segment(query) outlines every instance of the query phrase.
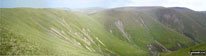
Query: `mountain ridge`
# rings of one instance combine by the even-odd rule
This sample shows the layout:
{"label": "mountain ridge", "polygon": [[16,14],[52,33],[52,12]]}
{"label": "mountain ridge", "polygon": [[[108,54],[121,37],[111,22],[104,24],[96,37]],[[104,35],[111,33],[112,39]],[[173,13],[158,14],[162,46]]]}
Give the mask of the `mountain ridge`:
{"label": "mountain ridge", "polygon": [[[133,7],[127,8],[129,7],[123,7],[121,8],[106,9],[92,13],[86,14],[77,13],[72,11],[65,10],[59,9],[45,8],[41,9],[27,8],[0,8],[1,13],[0,32],[1,41],[0,52],[1,55],[58,55],[85,56],[138,56],[157,56],[163,53],[169,53],[177,51],[181,49],[185,49],[200,43],[205,43],[204,37],[203,33],[206,31],[202,30],[205,28],[204,19],[205,18],[204,14],[197,13],[185,11],[183,13],[182,10],[159,7],[152,7],[147,7],[142,9]],[[176,18],[180,19],[184,19],[190,18],[191,22],[195,24],[197,28],[191,27],[190,24],[185,23],[179,26],[184,26],[189,29],[191,32],[185,32],[190,33],[194,31],[198,29],[197,35],[191,35],[195,37],[189,37],[185,34],[181,32],[186,30],[177,30],[182,27],[175,27],[171,24],[174,24],[172,20],[176,19]],[[195,21],[191,17],[187,16],[192,14],[194,17],[195,18],[199,19]],[[170,21],[161,19],[169,19],[172,18]],[[164,17],[165,13],[169,14]],[[172,17],[173,13],[176,15]],[[181,15],[186,13],[187,15]],[[171,21],[172,23],[167,23]],[[190,25],[186,27],[185,25]],[[201,44],[204,46],[206,44]]]}

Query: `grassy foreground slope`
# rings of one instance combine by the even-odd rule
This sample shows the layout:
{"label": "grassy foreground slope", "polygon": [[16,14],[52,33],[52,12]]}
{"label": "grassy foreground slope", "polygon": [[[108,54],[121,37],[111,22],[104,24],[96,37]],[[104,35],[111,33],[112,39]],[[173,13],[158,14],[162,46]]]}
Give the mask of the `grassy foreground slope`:
{"label": "grassy foreground slope", "polygon": [[64,30],[63,29],[63,27],[59,27],[61,22],[57,22],[66,18],[66,17],[60,17],[66,15],[71,15],[71,17],[67,17],[68,18],[75,17],[75,14],[68,12],[52,9],[40,9],[22,8],[15,8],[9,9],[5,8],[1,8],[0,12],[1,11],[0,34],[1,39],[0,44],[1,44],[0,47],[1,51],[0,52],[1,55],[73,55],[77,56],[84,55],[90,56],[92,55],[96,55],[98,56],[99,54],[94,53],[82,48],[77,47],[71,43],[67,41],[66,40],[66,39],[55,33],[60,32],[60,29]]}
{"label": "grassy foreground slope", "polygon": [[121,40],[109,33],[105,30],[103,25],[91,18],[87,16],[70,12],[69,11],[54,9],[43,9],[21,8],[1,8],[0,11],[1,11],[0,24],[0,55],[49,55],[70,56],[100,56],[104,55],[106,56],[110,55],[125,56],[134,56],[141,55],[145,54],[143,50],[127,42]]}

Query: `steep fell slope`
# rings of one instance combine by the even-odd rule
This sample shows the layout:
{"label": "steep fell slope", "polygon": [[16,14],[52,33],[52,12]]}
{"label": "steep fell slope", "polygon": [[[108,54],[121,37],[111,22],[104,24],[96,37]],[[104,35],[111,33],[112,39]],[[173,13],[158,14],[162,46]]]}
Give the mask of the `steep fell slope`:
{"label": "steep fell slope", "polygon": [[194,45],[194,41],[187,37],[167,27],[161,23],[156,19],[158,17],[154,14],[149,14],[154,12],[150,12],[150,10],[154,10],[162,8],[163,7],[145,7],[141,8],[131,7],[123,7],[121,8],[117,8],[106,10],[96,13],[90,14],[90,16],[92,16],[96,19],[102,24],[104,24],[105,29],[120,39],[129,43],[133,44],[150,53],[153,55],[158,55],[159,52],[167,52],[174,51],[179,49],[188,47]]}
{"label": "steep fell slope", "polygon": [[70,12],[65,10],[51,9],[42,9],[22,8],[1,8],[0,11],[1,11],[0,34],[0,55],[48,55],[69,56],[100,56],[104,55],[107,56],[111,55],[124,56],[131,56],[142,55],[144,51],[137,47],[131,44],[121,40],[111,34],[104,29],[103,25],[102,25],[90,17],[83,15]]}
{"label": "steep fell slope", "polygon": [[155,12],[155,14],[156,14],[158,18],[157,19],[163,24],[168,27],[177,31],[177,32],[181,33],[190,38],[199,43],[201,42],[205,42],[206,40],[205,35],[206,37],[205,32],[206,34],[206,14],[200,13],[201,12],[197,12],[190,10],[181,9],[167,8],[163,8],[165,9],[160,9]]}

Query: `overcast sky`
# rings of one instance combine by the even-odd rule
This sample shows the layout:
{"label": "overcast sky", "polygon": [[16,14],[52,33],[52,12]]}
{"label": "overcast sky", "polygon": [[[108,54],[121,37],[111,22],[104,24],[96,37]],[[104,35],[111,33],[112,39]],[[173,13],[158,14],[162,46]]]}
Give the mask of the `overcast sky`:
{"label": "overcast sky", "polygon": [[85,8],[94,7],[111,8],[117,7],[130,6],[156,6],[173,7],[185,7],[198,11],[206,11],[206,0],[0,0],[0,8],[7,8],[24,7],[41,8],[65,8],[76,9]]}

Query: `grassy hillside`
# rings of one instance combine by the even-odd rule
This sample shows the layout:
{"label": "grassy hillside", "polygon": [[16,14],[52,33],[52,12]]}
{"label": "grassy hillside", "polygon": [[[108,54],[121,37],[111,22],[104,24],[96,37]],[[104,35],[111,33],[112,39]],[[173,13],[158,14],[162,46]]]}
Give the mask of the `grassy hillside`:
{"label": "grassy hillside", "polygon": [[1,8],[1,24],[0,29],[1,33],[0,38],[1,36],[0,49],[1,49],[0,54],[3,55],[55,55],[66,56],[64,55],[73,56],[88,56],[115,55],[119,55],[123,56],[128,55],[130,56],[141,55],[143,51],[137,47],[119,39],[105,31],[105,30],[102,25],[93,19],[87,16],[70,12],[68,11],[53,9],[42,9],[22,8]]}
{"label": "grassy hillside", "polygon": [[[205,34],[205,14],[200,13],[196,13],[179,9],[158,7],[142,7],[138,8],[134,7],[124,7],[120,8],[106,9],[104,10],[96,11],[90,14],[86,15],[78,13],[65,10],[46,8],[37,9],[31,8],[0,8],[0,55],[45,55],[68,56],[157,56],[161,54],[164,55],[173,55],[177,52],[186,52],[180,50],[187,50],[188,47],[194,49],[194,50],[199,47],[190,47],[196,44],[205,43],[204,32]],[[201,49],[204,49],[205,44],[200,44]],[[174,14],[176,16],[170,16]],[[180,26],[184,26],[183,28]],[[175,19],[178,18],[178,20]]]}
{"label": "grassy hillside", "polygon": [[158,55],[159,52],[167,52],[174,51],[179,49],[188,47],[194,45],[194,41],[189,38],[179,33],[174,30],[167,27],[159,22],[159,21],[155,19],[158,18],[154,15],[156,14],[149,14],[153,12],[150,12],[151,9],[158,9],[163,7],[152,8],[148,7],[139,9],[139,8],[128,7],[124,8],[116,8],[108,10],[106,10],[96,13],[90,14],[90,16],[92,16],[96,19],[102,24],[104,24],[104,28],[109,32],[111,33],[120,39],[127,42],[135,45],[139,47],[148,53],[148,52],[153,55]]}
{"label": "grassy hillside", "polygon": [[163,8],[165,9],[160,9],[155,12],[155,14],[156,14],[158,18],[157,18],[161,23],[170,28],[175,30],[180,33],[183,34],[188,37],[199,43],[201,42],[205,42],[206,40],[205,35],[206,37],[205,32],[206,34],[206,14],[200,13],[201,12],[197,12],[190,10],[181,9],[167,8]]}
{"label": "grassy hillside", "polygon": [[[100,55],[85,49],[86,48],[81,48],[76,46],[64,38],[67,38],[62,36],[64,35],[59,35],[65,31],[61,31],[63,30],[67,30],[63,27],[61,27],[66,20],[64,21],[63,22],[64,18],[73,18],[78,16],[76,16],[76,15],[66,11],[64,11],[53,9],[41,9],[21,8],[13,8],[11,9],[1,8],[1,24],[0,28],[1,30],[0,34],[1,32],[0,38],[1,36],[0,49],[1,49],[0,54],[3,55],[64,55],[73,55],[77,56],[86,55],[88,56],[95,55],[99,56]],[[65,16],[65,15],[69,15],[66,17]],[[79,18],[74,19],[75,20]]]}
{"label": "grassy hillside", "polygon": [[89,8],[87,8],[81,9],[71,10],[72,12],[76,12],[84,14],[89,14],[97,12],[105,9],[106,8],[93,7]]}

